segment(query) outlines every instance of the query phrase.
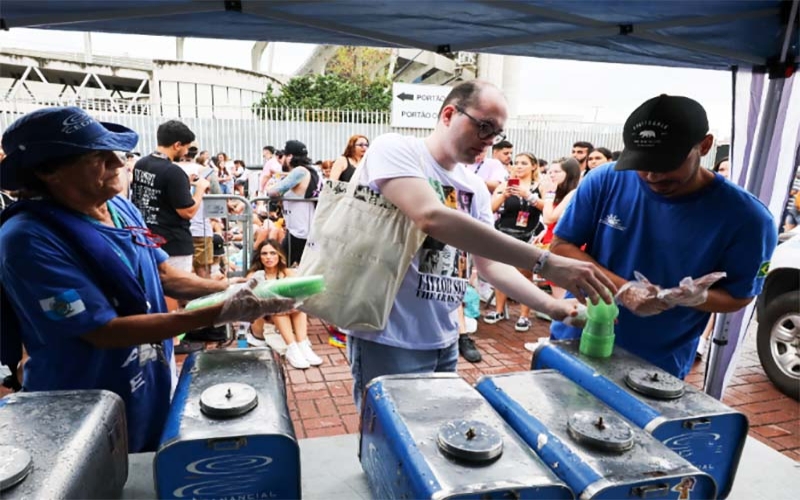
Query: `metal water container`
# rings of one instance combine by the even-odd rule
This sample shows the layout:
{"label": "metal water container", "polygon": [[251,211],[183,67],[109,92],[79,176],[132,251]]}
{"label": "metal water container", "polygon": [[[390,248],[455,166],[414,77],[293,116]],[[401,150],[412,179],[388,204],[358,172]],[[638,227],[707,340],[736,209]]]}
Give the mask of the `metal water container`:
{"label": "metal water container", "polygon": [[568,484],[580,499],[639,499],[643,498],[702,499],[716,498],[716,486],[712,478],[695,467],[567,378],[552,369],[482,377],[475,387],[505,420],[560,478]]}
{"label": "metal water container", "polygon": [[284,373],[279,357],[270,348],[251,348],[207,351],[193,354],[185,360],[154,464],[156,490],[159,498],[213,499],[222,498],[271,498],[292,499],[301,498],[301,485],[299,449],[287,404]]}
{"label": "metal water container", "polygon": [[533,356],[532,369],[547,368],[556,369],[646,431],[701,470],[711,475],[717,483],[720,498],[726,498],[732,487],[749,428],[746,416],[646,361],[616,346],[610,358],[593,358],[579,354],[579,340],[540,342]]}
{"label": "metal water container", "polygon": [[390,375],[373,379],[368,385],[362,405],[359,457],[374,498],[445,499],[499,499],[503,498],[548,499],[573,499],[572,493],[514,433],[469,384],[455,374]]}
{"label": "metal water container", "polygon": [[54,391],[11,394],[0,400],[0,499],[103,499],[120,497],[128,476],[128,443],[124,403],[121,398],[112,392],[97,390],[79,391]]}

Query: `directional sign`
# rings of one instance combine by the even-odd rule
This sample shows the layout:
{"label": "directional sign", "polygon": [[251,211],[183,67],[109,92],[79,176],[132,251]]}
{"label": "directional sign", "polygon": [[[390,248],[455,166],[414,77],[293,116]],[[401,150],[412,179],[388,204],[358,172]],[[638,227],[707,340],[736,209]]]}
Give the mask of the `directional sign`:
{"label": "directional sign", "polygon": [[451,87],[431,85],[422,85],[403,83],[393,83],[392,117],[391,124],[394,127],[419,128],[431,129],[435,126],[442,103],[450,91]]}

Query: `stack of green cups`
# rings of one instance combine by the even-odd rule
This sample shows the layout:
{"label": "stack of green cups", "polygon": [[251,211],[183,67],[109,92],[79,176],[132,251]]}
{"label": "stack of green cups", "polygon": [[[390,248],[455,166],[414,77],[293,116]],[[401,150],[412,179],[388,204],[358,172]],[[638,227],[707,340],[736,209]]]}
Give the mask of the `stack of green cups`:
{"label": "stack of green cups", "polygon": [[590,300],[588,304],[586,313],[587,319],[586,323],[581,335],[579,347],[580,353],[591,357],[598,357],[603,358],[608,357],[612,354],[615,338],[614,328],[615,320],[619,313],[618,306],[614,303],[608,304],[601,300],[596,305]]}
{"label": "stack of green cups", "polygon": [[[259,284],[253,289],[253,293],[260,298],[265,299],[276,297],[292,298],[301,301],[309,297],[325,290],[325,283],[323,275],[313,275],[309,276],[299,276],[276,280],[268,280]],[[225,291],[212,294],[195,299],[188,303],[185,308],[187,310],[199,309],[219,304],[225,301],[229,293]]]}

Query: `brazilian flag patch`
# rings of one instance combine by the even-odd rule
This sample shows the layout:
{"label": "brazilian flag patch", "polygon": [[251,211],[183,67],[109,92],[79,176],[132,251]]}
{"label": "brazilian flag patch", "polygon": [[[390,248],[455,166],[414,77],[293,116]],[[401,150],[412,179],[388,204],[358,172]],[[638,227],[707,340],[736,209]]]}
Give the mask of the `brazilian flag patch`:
{"label": "brazilian flag patch", "polygon": [[770,265],[770,261],[765,261],[760,265],[759,270],[757,274],[757,278],[762,278],[766,277],[769,271]]}

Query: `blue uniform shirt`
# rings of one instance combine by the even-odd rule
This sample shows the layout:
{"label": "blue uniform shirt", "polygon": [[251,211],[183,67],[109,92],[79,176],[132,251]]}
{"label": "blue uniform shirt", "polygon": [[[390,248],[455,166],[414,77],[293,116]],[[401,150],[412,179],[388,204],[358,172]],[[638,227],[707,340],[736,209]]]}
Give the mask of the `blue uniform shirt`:
{"label": "blue uniform shirt", "polygon": [[[0,278],[20,321],[23,343],[29,356],[24,369],[24,391],[86,389],[105,389],[120,395],[125,402],[128,428],[129,448],[132,452],[155,450],[169,406],[172,374],[168,364],[173,355],[171,340],[162,342],[159,350],[149,345],[115,349],[98,349],[79,337],[106,324],[118,315],[100,289],[91,282],[83,263],[76,260],[64,242],[31,214],[22,212],[8,220],[0,231]],[[167,312],[157,266],[168,257],[162,250],[134,244],[130,231],[97,224],[97,228],[143,284],[151,313]],[[109,204],[125,226],[146,227],[135,207],[124,198],[116,197]]]}
{"label": "blue uniform shirt", "polygon": [[[634,171],[614,171],[614,162],[595,169],[585,177],[556,227],[555,235],[578,246],[586,244],[586,251],[602,266],[628,280],[634,280],[634,271],[639,271],[653,283],[665,288],[674,287],[686,276],[697,278],[714,271],[724,271],[728,276],[716,284],[736,298],[752,298],[760,292],[768,263],[777,242],[776,226],[768,209],[754,196],[718,175],[710,185],[695,193],[674,199],[661,196],[652,191]],[[709,314],[693,308],[677,307],[655,316],[639,318],[621,306],[616,332],[616,344],[682,378],[689,372],[699,338],[709,319]],[[578,338],[581,331],[555,321],[550,328],[554,339]]]}

